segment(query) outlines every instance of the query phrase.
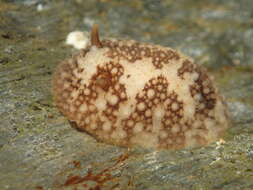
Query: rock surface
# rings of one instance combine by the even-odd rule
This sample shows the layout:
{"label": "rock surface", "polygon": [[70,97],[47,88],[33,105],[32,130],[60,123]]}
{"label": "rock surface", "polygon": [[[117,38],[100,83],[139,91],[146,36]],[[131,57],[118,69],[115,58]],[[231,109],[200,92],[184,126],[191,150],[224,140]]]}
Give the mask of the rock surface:
{"label": "rock surface", "polygon": [[[139,190],[172,189],[253,189],[253,183],[253,42],[252,15],[253,1],[249,0],[235,1],[200,1],[190,0],[174,1],[170,0],[160,1],[149,0],[143,1],[90,0],[62,1],[22,0],[11,1],[0,1],[0,184],[0,189],[115,189],[135,189]],[[52,102],[51,87],[51,81],[52,73],[58,62],[68,57],[77,50],[65,45],[65,39],[69,32],[77,30],[88,31],[94,22],[100,25],[101,33],[105,37],[125,38],[173,47],[192,57],[200,64],[208,68],[226,99],[231,115],[231,127],[223,139],[206,147],[176,151],[168,150],[159,151],[138,148],[128,149],[108,145],[97,141],[89,135],[71,128],[65,117],[59,113]]]}

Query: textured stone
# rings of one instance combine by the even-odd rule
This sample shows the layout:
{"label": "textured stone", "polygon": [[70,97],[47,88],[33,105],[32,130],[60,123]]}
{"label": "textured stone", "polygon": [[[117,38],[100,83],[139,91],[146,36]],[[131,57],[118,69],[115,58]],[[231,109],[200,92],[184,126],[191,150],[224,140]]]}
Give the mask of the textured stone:
{"label": "textured stone", "polygon": [[[142,1],[95,0],[75,1],[45,1],[37,0],[13,1],[1,0],[0,5],[0,139],[0,190],[17,189],[21,190],[36,189],[88,189],[88,186],[99,189],[134,189],[138,190],[185,189],[252,189],[253,114],[253,105],[252,101],[253,93],[253,64],[252,0],[229,0],[201,1],[191,0],[173,1],[169,0],[161,1],[146,0]],[[225,96],[231,114],[232,126],[228,129],[224,139],[201,148],[157,151],[152,149],[134,148],[128,149],[99,142],[89,135],[71,128],[67,120],[58,111],[52,101],[51,86],[52,73],[59,62],[71,56],[75,50],[65,45],[65,40],[68,33],[76,30],[89,31],[93,23],[99,23],[103,39],[112,36],[116,38],[124,37],[140,41],[172,47],[195,59],[201,65],[205,65],[213,76],[221,92]],[[44,8],[36,11],[39,4]]]}

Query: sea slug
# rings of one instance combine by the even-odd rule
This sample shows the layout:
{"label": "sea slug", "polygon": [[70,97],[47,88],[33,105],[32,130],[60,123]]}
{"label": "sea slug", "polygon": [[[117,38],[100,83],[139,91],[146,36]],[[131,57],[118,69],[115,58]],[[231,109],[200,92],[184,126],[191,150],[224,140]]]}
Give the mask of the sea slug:
{"label": "sea slug", "polygon": [[133,40],[99,39],[98,28],[94,25],[91,32],[91,41],[89,45],[71,58],[64,61],[59,64],[53,76],[53,93],[55,102],[59,110],[79,129],[85,131],[101,141],[122,146],[130,147],[135,145],[144,147],[174,149],[193,147],[205,145],[218,139],[228,127],[228,121],[227,110],[223,99],[218,93],[213,81],[202,67],[193,63],[192,59],[170,48],[161,46],[142,43]]}

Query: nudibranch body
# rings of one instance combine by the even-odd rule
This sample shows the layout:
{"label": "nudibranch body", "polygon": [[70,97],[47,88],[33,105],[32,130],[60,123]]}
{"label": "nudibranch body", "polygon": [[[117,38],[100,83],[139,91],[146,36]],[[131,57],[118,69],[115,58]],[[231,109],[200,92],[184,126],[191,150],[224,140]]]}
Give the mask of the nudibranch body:
{"label": "nudibranch body", "polygon": [[227,110],[222,98],[218,93],[211,79],[203,68],[193,63],[191,59],[170,48],[160,46],[141,43],[131,40],[120,40],[110,39],[99,41],[97,26],[94,26],[91,33],[91,44],[71,58],[60,63],[54,74],[53,81],[53,91],[56,104],[61,112],[80,129],[85,131],[104,142],[130,147],[136,145],[146,147],[176,149],[205,145],[218,139],[228,126]]}

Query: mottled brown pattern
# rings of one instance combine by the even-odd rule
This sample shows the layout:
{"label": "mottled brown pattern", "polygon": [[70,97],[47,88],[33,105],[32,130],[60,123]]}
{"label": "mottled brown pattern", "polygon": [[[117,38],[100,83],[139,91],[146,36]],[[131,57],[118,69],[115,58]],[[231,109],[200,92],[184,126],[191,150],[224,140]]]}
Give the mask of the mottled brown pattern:
{"label": "mottled brown pattern", "polygon": [[188,60],[185,60],[183,63],[182,67],[179,69],[178,70],[178,76],[182,79],[184,79],[184,73],[193,73],[194,71],[197,72],[196,69],[196,65],[195,65]]}
{"label": "mottled brown pattern", "polygon": [[[135,98],[137,103],[136,104],[135,110],[131,115],[130,117],[122,121],[122,125],[123,125],[125,130],[132,132],[131,130],[135,123],[139,122],[143,122],[145,127],[144,128],[147,132],[151,132],[151,129],[147,127],[152,124],[152,118],[153,112],[155,107],[167,98],[169,98],[171,94],[170,95],[167,91],[168,86],[168,82],[163,76],[159,76],[159,77],[151,79],[149,81],[141,91],[137,94]],[[148,97],[147,93],[150,88],[156,92],[153,97]],[[141,110],[136,107],[141,103],[143,103],[145,107]],[[147,115],[147,111],[151,111],[151,115]],[[132,125],[129,125],[129,121],[132,121]],[[165,97],[161,97],[161,94],[165,95],[163,96]],[[159,90],[158,88],[159,85]]]}
{"label": "mottled brown pattern", "polygon": [[203,70],[203,69],[198,68],[197,70],[196,68],[196,72],[199,73],[199,77],[198,78],[192,86],[191,84],[190,91],[192,96],[196,95],[197,93],[201,95],[200,101],[199,99],[198,101],[198,105],[200,105],[196,107],[196,114],[201,114],[207,116],[208,112],[213,109],[216,103],[216,92],[212,84],[212,82],[210,78],[208,76]]}
{"label": "mottled brown pattern", "polygon": [[154,44],[153,46],[146,44],[140,44],[139,42],[133,41],[127,41],[119,40],[115,41],[109,40],[104,40],[100,43],[102,43],[103,47],[109,47],[111,50],[108,56],[112,58],[119,57],[126,59],[131,63],[133,63],[137,61],[137,60],[141,60],[144,57],[153,59],[152,60],[153,65],[158,69],[162,68],[164,64],[167,64],[174,60],[178,60],[180,57],[177,52],[168,49],[164,50],[161,50],[160,46],[158,47],[157,48]]}
{"label": "mottled brown pattern", "polygon": [[214,108],[216,101],[216,97],[215,99],[216,94],[215,90],[213,86],[212,82],[206,73],[203,68],[199,67],[188,60],[184,60],[182,67],[178,70],[178,74],[181,79],[184,79],[184,74],[187,73],[196,73],[200,76],[195,80],[194,84],[190,86],[190,93],[193,98],[196,94],[200,95],[200,99],[198,101],[197,99],[198,105],[196,108],[196,114],[201,114],[207,116],[208,112]]}

